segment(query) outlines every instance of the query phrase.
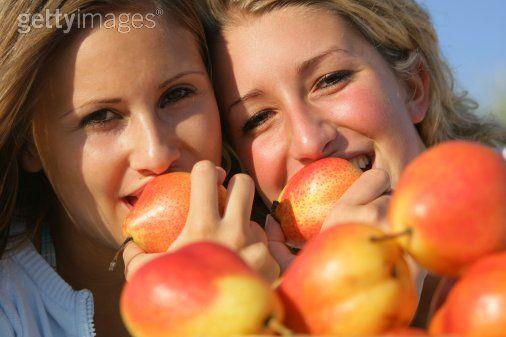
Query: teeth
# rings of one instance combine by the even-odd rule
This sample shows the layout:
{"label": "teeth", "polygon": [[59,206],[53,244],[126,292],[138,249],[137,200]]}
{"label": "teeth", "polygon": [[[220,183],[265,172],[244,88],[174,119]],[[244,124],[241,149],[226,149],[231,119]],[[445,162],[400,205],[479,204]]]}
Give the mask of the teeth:
{"label": "teeth", "polygon": [[362,170],[364,170],[370,165],[371,161],[371,160],[368,156],[364,155],[360,155],[351,159],[350,158],[350,162],[358,168]]}

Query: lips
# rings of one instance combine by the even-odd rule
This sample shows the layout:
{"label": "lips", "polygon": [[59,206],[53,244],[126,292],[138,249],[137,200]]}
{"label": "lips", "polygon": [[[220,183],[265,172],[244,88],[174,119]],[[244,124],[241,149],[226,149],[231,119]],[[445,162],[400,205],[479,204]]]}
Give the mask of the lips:
{"label": "lips", "polygon": [[133,192],[122,198],[122,202],[129,208],[127,209],[131,209],[134,207],[147,184],[148,183],[144,184],[139,188],[138,188]]}
{"label": "lips", "polygon": [[133,208],[138,200],[138,197],[136,196],[131,195],[124,197],[123,200],[126,203],[129,208],[129,209]]}

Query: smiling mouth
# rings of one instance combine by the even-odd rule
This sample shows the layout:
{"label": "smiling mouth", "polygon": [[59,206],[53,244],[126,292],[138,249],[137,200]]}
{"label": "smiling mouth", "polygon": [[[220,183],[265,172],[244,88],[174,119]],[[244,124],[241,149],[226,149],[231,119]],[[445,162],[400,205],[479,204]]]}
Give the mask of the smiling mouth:
{"label": "smiling mouth", "polygon": [[373,165],[375,157],[374,153],[370,153],[372,154],[362,154],[354,157],[348,160],[352,163],[352,164],[363,172],[367,171],[371,169]]}

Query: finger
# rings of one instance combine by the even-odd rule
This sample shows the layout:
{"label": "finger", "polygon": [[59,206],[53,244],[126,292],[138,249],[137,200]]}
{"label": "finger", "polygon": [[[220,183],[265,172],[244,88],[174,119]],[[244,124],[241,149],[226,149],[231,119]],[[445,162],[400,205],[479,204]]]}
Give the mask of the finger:
{"label": "finger", "polygon": [[249,231],[251,239],[247,242],[250,243],[257,242],[261,242],[267,245],[268,239],[265,229],[257,223],[253,221],[250,221],[250,231]]}
{"label": "finger", "polygon": [[271,215],[267,215],[265,224],[265,228],[268,238],[269,241],[274,241],[283,242],[283,244],[286,240],[285,236],[282,230],[280,225]]}
{"label": "finger", "polygon": [[216,166],[217,174],[218,174],[217,179],[217,184],[222,186],[226,178],[227,173],[226,172],[222,167]]}
{"label": "finger", "polygon": [[382,195],[374,200],[369,204],[373,211],[373,215],[374,221],[378,224],[381,229],[385,230],[389,230],[388,224],[386,220],[387,219],[388,207],[390,203],[391,199],[391,195]]}
{"label": "finger", "polygon": [[338,202],[342,204],[357,205],[364,205],[369,203],[380,196],[389,192],[391,188],[391,183],[389,175],[387,171],[380,169],[370,169],[362,174],[341,197]]}
{"label": "finger", "polygon": [[331,211],[327,216],[322,227],[321,231],[325,230],[341,223],[357,222],[374,224],[384,230],[388,229],[388,225],[386,221],[386,217],[388,209],[388,205],[391,199],[391,195],[382,195],[366,205],[352,205],[340,204],[335,207]]}
{"label": "finger", "polygon": [[126,245],[126,246],[123,252],[123,257],[125,268],[125,277],[128,282],[134,273],[142,266],[153,259],[163,254],[159,253],[148,254],[132,241]]}
{"label": "finger", "polygon": [[256,242],[246,247],[240,251],[240,255],[248,264],[252,268],[258,273],[266,280],[271,283],[275,281],[279,277],[280,273],[280,266],[272,256],[264,242]]}
{"label": "finger", "polygon": [[224,217],[226,220],[241,222],[248,225],[250,219],[254,196],[255,190],[255,186],[251,176],[244,174],[236,174],[231,179],[228,185],[227,194],[227,204]]}
{"label": "finger", "polygon": [[191,173],[191,184],[190,203],[188,219],[191,220],[194,225],[203,225],[211,223],[219,219],[218,198],[217,183],[218,185],[218,175],[216,167],[212,162],[205,160],[207,161],[201,161],[195,164]]}
{"label": "finger", "polygon": [[282,273],[286,270],[295,258],[296,257],[285,244],[285,237],[280,226],[272,217],[273,216],[268,215],[267,217],[265,226],[267,234],[268,242],[268,248],[272,255],[278,263],[280,267]]}
{"label": "finger", "polygon": [[235,228],[231,230],[230,229],[226,230],[226,226],[221,227],[219,232],[217,241],[225,245],[233,250],[238,251],[242,249],[246,246],[258,242],[265,243],[263,244],[267,245],[267,238],[266,234],[264,230],[260,225],[253,221],[248,221],[249,225],[247,226],[242,226],[236,225],[239,229]]}

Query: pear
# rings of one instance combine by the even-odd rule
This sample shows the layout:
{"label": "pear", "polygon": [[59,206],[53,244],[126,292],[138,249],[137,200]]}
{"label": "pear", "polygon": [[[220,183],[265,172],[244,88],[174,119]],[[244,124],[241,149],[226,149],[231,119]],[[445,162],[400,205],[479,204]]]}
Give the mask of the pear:
{"label": "pear", "polygon": [[393,194],[388,213],[388,219],[393,232],[407,234],[398,236],[398,241],[407,252],[425,268],[436,274],[455,277],[461,274],[464,268],[481,257],[496,251],[506,249],[506,163],[500,155],[484,145],[465,141],[449,141],[431,148],[413,160],[402,174]]}
{"label": "pear", "polygon": [[319,233],[326,217],[334,205],[342,195],[361,174],[361,170],[345,159],[329,157],[314,162],[302,168],[289,181],[274,204],[273,211],[273,216],[280,224],[285,235],[287,245],[301,249],[305,242]]}
{"label": "pear", "polygon": [[120,301],[120,312],[127,328],[134,337],[224,337],[268,332],[266,325],[273,320],[281,321],[283,312],[281,304],[273,289],[259,276],[236,254],[228,248],[212,242],[197,242],[183,247],[173,252],[158,257],[144,265],[137,271],[123,289]]}

